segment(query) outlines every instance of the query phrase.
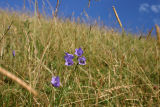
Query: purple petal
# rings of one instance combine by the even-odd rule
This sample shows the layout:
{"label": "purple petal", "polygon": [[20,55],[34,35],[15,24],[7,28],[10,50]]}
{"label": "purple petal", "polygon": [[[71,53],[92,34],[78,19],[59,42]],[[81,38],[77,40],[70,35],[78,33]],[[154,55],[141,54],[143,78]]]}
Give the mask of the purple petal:
{"label": "purple petal", "polygon": [[72,63],[74,63],[72,59],[67,59],[65,63],[66,66],[70,66],[74,64]]}
{"label": "purple petal", "polygon": [[13,56],[15,56],[15,50],[13,50],[12,53]]}
{"label": "purple petal", "polygon": [[78,57],[79,64],[82,65],[86,65],[86,58],[84,57],[80,57],[79,59]]}
{"label": "purple petal", "polygon": [[56,77],[52,77],[51,84],[55,87],[59,87],[60,85],[60,80],[58,76]]}
{"label": "purple petal", "polygon": [[67,53],[65,53],[66,55],[64,57],[65,60],[72,59],[75,57],[71,54]]}
{"label": "purple petal", "polygon": [[80,56],[82,56],[83,52],[83,51],[80,47],[79,49],[75,49],[75,55]]}

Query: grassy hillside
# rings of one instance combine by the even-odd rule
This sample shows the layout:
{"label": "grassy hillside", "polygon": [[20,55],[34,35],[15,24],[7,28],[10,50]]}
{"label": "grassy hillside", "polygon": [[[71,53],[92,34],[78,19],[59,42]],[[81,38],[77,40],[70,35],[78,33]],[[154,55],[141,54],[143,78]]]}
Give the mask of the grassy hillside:
{"label": "grassy hillside", "polygon": [[[129,34],[125,34],[121,35],[120,33],[109,30],[101,29],[97,26],[88,26],[84,24],[78,24],[67,20],[49,19],[30,17],[26,15],[21,15],[16,13],[12,14],[7,12],[1,11],[0,14],[0,37],[1,39],[9,25],[13,22],[9,30],[0,42],[0,67],[1,67],[14,74],[31,86],[33,88],[37,90],[38,96],[34,96],[18,84],[7,77],[0,74],[0,105],[7,106],[46,106],[50,107],[57,106],[96,106],[100,107],[105,106],[158,106],[160,101],[159,99],[160,57],[160,50],[156,42],[153,38],[145,39],[144,38],[140,39]],[[86,65],[76,65],[77,60],[75,54],[74,65],[66,67],[64,57],[66,52],[73,54],[75,53],[75,49],[81,47],[84,52],[83,54],[86,58]],[[51,85],[52,76],[59,76],[61,85],[57,88]],[[13,55],[13,51],[15,51],[15,56]]]}

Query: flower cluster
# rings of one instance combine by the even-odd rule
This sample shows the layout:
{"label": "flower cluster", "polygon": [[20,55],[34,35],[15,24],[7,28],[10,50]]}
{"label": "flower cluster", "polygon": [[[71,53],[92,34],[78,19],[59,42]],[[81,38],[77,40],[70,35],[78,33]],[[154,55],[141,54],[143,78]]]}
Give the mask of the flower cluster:
{"label": "flower cluster", "polygon": [[[86,59],[83,55],[82,57],[83,51],[80,47],[79,49],[75,49],[75,55],[77,56],[78,62],[75,68],[76,68],[78,64],[81,65],[86,65]],[[66,52],[64,57],[65,61],[65,65],[67,66],[70,66],[74,64],[73,60],[74,58],[75,57],[71,54],[67,53]],[[57,75],[56,77],[54,76],[53,75],[51,82],[51,84],[55,87],[60,87],[60,79]]]}
{"label": "flower cluster", "polygon": [[[79,56],[78,57],[78,61],[80,65],[85,65],[86,63],[86,58],[82,56],[83,52],[83,51],[80,47],[79,49],[75,49],[75,55]],[[72,54],[66,53],[65,52],[66,56],[65,54],[64,58],[66,62],[65,63],[66,66],[70,66],[74,64],[73,60],[74,56]]]}

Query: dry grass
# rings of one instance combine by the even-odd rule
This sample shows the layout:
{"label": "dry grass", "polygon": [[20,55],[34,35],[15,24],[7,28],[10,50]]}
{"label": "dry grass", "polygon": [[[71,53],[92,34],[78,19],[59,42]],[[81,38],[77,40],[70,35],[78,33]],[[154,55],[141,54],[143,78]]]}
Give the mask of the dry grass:
{"label": "dry grass", "polygon": [[160,44],[160,29],[158,25],[155,25],[156,28],[157,38],[158,43]]}
{"label": "dry grass", "polygon": [[[122,37],[120,33],[106,29],[100,29],[97,25],[88,26],[82,23],[77,24],[76,22],[72,22],[68,20],[52,19],[47,20],[43,18],[38,19],[30,17],[26,15],[17,15],[17,13],[13,14],[1,11],[0,18],[0,32],[3,33],[12,20],[13,22],[12,26],[0,44],[0,51],[1,55],[0,60],[0,66],[23,80],[39,92],[37,98],[33,97],[30,93],[13,82],[5,76],[0,77],[0,105],[5,106],[124,106],[158,106],[159,102],[159,84],[160,58],[159,49],[157,45],[156,40],[152,38],[148,40],[143,38],[139,41],[138,37],[134,37],[130,34]],[[84,66],[79,66],[75,71],[74,69],[76,64],[70,67],[64,66],[64,52],[74,53],[75,49],[81,47],[84,51],[84,55],[87,60],[87,64]],[[61,87],[57,88],[53,87],[50,82],[52,75],[60,77]],[[13,50],[15,50],[15,56],[11,55]]]}
{"label": "dry grass", "polygon": [[6,76],[19,84],[23,87],[25,88],[34,95],[37,96],[37,92],[30,86],[28,85],[23,81],[11,73],[4,69],[0,67],[0,73]]}

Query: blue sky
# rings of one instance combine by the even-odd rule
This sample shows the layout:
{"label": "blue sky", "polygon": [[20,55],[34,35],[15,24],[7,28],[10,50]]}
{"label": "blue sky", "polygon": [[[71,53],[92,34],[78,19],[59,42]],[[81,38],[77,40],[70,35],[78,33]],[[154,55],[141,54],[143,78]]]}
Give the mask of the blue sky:
{"label": "blue sky", "polygon": [[[70,17],[72,16],[76,18],[79,17],[86,19],[86,22],[93,22],[94,19],[98,19],[99,18],[105,25],[110,27],[119,28],[118,24],[115,17],[112,7],[114,5],[116,9],[123,26],[127,31],[138,33],[139,32],[146,32],[150,29],[156,24],[160,25],[160,0],[100,0],[96,2],[96,0],[91,0],[90,8],[88,8],[88,0],[60,0],[60,4],[59,11],[58,13],[59,17]],[[0,7],[3,9],[7,9],[5,8],[12,9],[17,11],[21,11],[23,7],[23,0],[0,0]],[[44,6],[44,9],[48,15],[51,15],[51,9],[48,3],[46,2],[47,0],[42,0],[38,0],[39,8],[40,12],[42,12]],[[26,0],[26,6],[27,10],[34,11],[33,4],[31,6],[28,1],[30,1],[30,0]],[[57,0],[48,0],[52,6],[54,10],[56,5]],[[88,21],[84,13],[84,9],[87,14],[88,14],[89,18],[89,20]],[[43,5],[43,1],[45,1],[45,6]],[[31,0],[33,2],[35,0]]]}

